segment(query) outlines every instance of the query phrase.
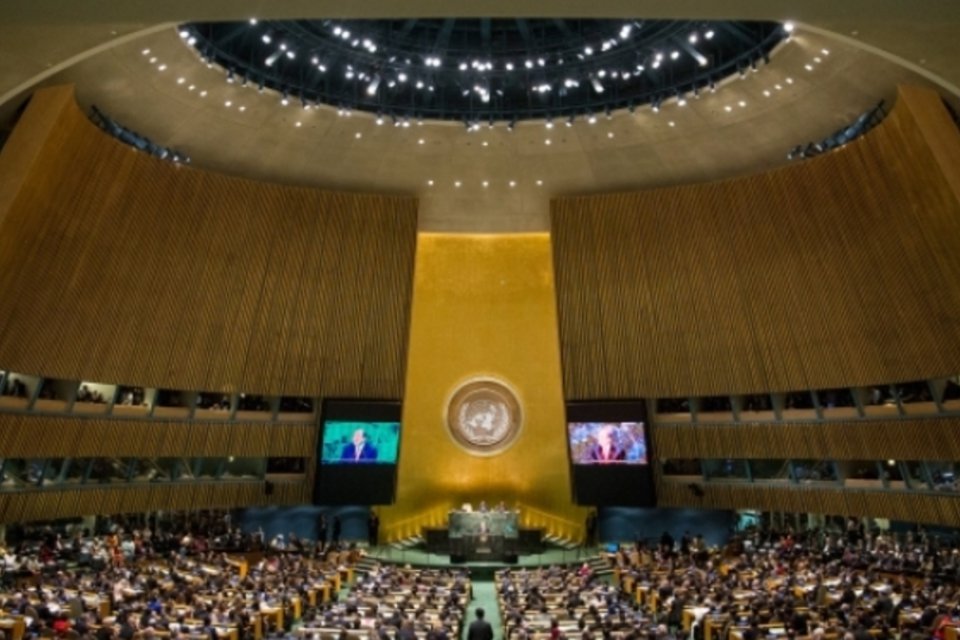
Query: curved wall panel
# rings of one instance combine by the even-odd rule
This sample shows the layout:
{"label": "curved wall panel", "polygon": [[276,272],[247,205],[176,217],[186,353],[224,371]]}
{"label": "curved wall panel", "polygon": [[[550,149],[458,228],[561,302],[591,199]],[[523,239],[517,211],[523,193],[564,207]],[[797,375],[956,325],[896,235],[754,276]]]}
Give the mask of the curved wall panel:
{"label": "curved wall panel", "polygon": [[[0,156],[0,173],[17,178],[0,184],[0,363],[9,369],[55,377],[193,390],[312,396],[401,397],[416,235],[416,202],[414,198],[330,192],[250,181],[178,166],[135,151],[100,132],[78,109],[69,86],[39,91]],[[316,162],[336,162],[319,154]]]}
{"label": "curved wall panel", "polygon": [[775,171],[736,180],[631,193],[562,198],[552,203],[552,224],[565,392],[568,399],[700,396],[852,386],[954,375],[960,370],[960,166],[960,136],[935,92],[902,87],[895,110],[874,131],[843,149]]}

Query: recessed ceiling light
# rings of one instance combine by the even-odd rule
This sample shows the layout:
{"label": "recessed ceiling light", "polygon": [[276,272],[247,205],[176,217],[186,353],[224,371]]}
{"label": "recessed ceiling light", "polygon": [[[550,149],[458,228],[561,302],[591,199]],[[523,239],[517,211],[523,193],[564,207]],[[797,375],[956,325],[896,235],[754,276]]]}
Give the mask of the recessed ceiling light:
{"label": "recessed ceiling light", "polygon": [[362,133],[360,132],[356,132],[355,134],[355,138],[358,139],[362,138]]}
{"label": "recessed ceiling light", "polygon": [[461,187],[462,182],[458,180],[454,182],[455,189]]}
{"label": "recessed ceiling light", "polygon": [[428,186],[432,187],[434,185],[434,181],[432,179],[427,181],[427,186]]}
{"label": "recessed ceiling light", "polygon": [[724,108],[725,111],[729,113],[730,112],[732,111],[732,107],[730,105],[726,105]]}
{"label": "recessed ceiling light", "polygon": [[199,95],[201,96],[199,97],[205,97],[207,96],[207,92],[206,90],[202,90]]}
{"label": "recessed ceiling light", "polygon": [[512,188],[516,186],[517,182],[512,180],[508,183],[510,188]]}
{"label": "recessed ceiling light", "polygon": [[425,143],[425,139],[421,138],[417,140],[419,145],[424,145]]}
{"label": "recessed ceiling light", "polygon": [[483,188],[488,188],[489,184],[489,181],[485,180],[482,183]]}
{"label": "recessed ceiling light", "polygon": [[745,108],[747,105],[746,101],[740,100],[738,103],[738,104],[741,108]]}
{"label": "recessed ceiling light", "polygon": [[673,121],[669,121],[668,124],[669,127],[675,127],[675,122]]}
{"label": "recessed ceiling light", "polygon": [[245,112],[246,108],[246,106],[242,105],[238,107],[238,110],[241,112]]}
{"label": "recessed ceiling light", "polygon": [[612,139],[613,137],[614,139],[614,131],[613,133],[612,131],[607,133],[607,137]]}
{"label": "recessed ceiling light", "polygon": [[484,140],[483,142],[482,140],[482,146],[487,147],[489,145],[488,141]]}
{"label": "recessed ceiling light", "polygon": [[300,121],[296,121],[294,126],[298,128],[302,126],[302,122]]}
{"label": "recessed ceiling light", "polygon": [[150,54],[151,51],[148,47],[147,49],[143,49],[141,53],[145,56]]}
{"label": "recessed ceiling light", "polygon": [[787,77],[786,80],[787,84],[793,84],[794,81],[793,81],[792,77]]}
{"label": "recessed ceiling light", "polygon": [[764,89],[763,94],[765,97],[769,97],[771,96],[771,92],[769,90],[765,90]]}
{"label": "recessed ceiling light", "polygon": [[543,186],[543,181],[538,179],[536,182],[536,185],[539,186]]}
{"label": "recessed ceiling light", "polygon": [[551,145],[552,143],[551,138],[550,140],[549,138],[544,141],[545,145]]}
{"label": "recessed ceiling light", "polygon": [[167,69],[167,65],[166,64],[162,64],[158,67],[158,71],[162,72],[166,70]]}
{"label": "recessed ceiling light", "polygon": [[232,106],[232,101],[228,100],[224,102],[224,106],[227,108],[228,108]]}
{"label": "recessed ceiling light", "polygon": [[813,67],[811,64],[807,64],[803,67],[808,71],[813,71],[814,68]]}
{"label": "recessed ceiling light", "polygon": [[831,55],[829,50],[824,48],[825,49],[821,49],[821,53],[825,56]]}
{"label": "recessed ceiling light", "polygon": [[157,62],[157,58],[155,57],[151,57],[149,60],[149,61],[151,64],[155,64]]}
{"label": "recessed ceiling light", "polygon": [[188,88],[189,91],[194,91],[196,87],[194,86],[196,85],[191,84]]}
{"label": "recessed ceiling light", "polygon": [[183,77],[179,77],[177,80],[177,84],[184,84],[185,82],[185,78]]}

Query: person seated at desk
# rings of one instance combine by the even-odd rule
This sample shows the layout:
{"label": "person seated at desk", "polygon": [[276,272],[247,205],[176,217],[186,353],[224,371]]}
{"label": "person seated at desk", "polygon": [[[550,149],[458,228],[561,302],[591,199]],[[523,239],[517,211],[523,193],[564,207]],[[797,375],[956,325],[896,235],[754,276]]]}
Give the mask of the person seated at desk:
{"label": "person seated at desk", "polygon": [[341,454],[341,461],[348,462],[369,462],[377,460],[377,450],[373,445],[367,442],[364,429],[360,428],[354,431],[352,441],[345,446]]}

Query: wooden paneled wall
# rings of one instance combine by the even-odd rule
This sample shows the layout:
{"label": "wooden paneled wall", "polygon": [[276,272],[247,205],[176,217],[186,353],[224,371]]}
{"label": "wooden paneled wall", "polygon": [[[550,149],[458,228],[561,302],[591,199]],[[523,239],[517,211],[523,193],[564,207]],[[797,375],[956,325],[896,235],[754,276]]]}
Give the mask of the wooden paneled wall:
{"label": "wooden paneled wall", "polygon": [[0,452],[7,458],[129,457],[295,457],[312,458],[315,454],[317,427],[311,424],[223,423],[180,421],[38,416],[0,413]]}
{"label": "wooden paneled wall", "polygon": [[960,417],[933,417],[898,420],[831,421],[824,423],[780,423],[693,425],[658,425],[653,433],[655,453],[659,459],[682,458],[813,459],[855,460],[960,460]]}
{"label": "wooden paneled wall", "polygon": [[700,484],[703,496],[695,496],[686,482],[660,481],[657,489],[659,506],[714,509],[753,509],[791,513],[810,513],[885,518],[901,521],[948,525],[955,527],[960,523],[960,499],[954,496],[902,491],[898,492],[834,487],[783,487],[760,484],[712,483]]}
{"label": "wooden paneled wall", "polygon": [[833,152],[766,173],[728,181],[639,192],[562,198],[552,202],[552,226],[565,391],[567,399],[697,396],[854,386],[954,375],[960,372],[960,201],[955,190],[960,164],[947,162],[950,150],[960,148],[960,136],[935,92],[902,88],[896,106],[882,124],[859,140]]}
{"label": "wooden paneled wall", "polygon": [[[0,168],[12,170],[27,164],[0,220],[0,365],[15,371],[64,378],[194,390],[331,397],[402,397],[416,230],[415,198],[332,192],[251,181],[179,166],[140,153],[102,133],[77,109],[70,86],[38,91],[0,159]],[[16,140],[26,138],[44,140],[23,150]],[[318,151],[316,162],[336,162]]]}
{"label": "wooden paneled wall", "polygon": [[159,510],[168,511],[254,506],[302,504],[310,500],[311,485],[301,482],[274,482],[272,495],[266,495],[264,482],[184,482],[178,483],[128,486],[112,485],[95,485],[72,489],[0,493],[0,523],[21,523],[42,520],[73,517],[93,514],[104,515],[128,513],[140,513]]}

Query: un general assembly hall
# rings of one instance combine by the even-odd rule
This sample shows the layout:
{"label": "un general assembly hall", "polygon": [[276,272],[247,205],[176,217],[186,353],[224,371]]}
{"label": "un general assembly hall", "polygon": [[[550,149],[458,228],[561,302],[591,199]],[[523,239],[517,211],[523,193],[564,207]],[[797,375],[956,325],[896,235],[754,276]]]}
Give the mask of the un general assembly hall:
{"label": "un general assembly hall", "polygon": [[142,2],[8,0],[0,12],[0,637],[147,640],[154,638],[356,640],[757,640],[761,638],[956,640],[960,623],[960,4],[941,0],[526,1],[236,0]]}

